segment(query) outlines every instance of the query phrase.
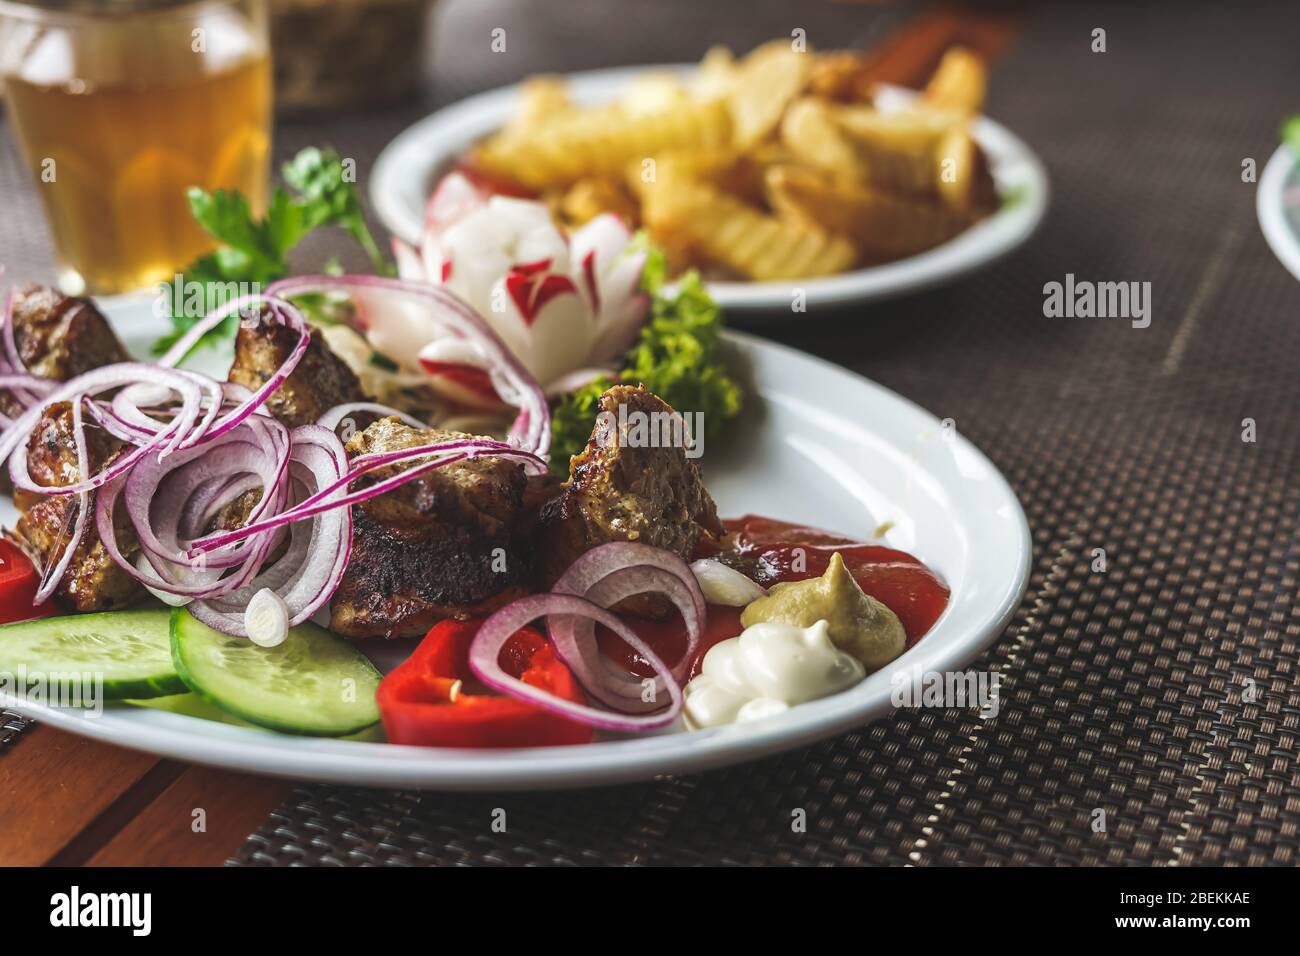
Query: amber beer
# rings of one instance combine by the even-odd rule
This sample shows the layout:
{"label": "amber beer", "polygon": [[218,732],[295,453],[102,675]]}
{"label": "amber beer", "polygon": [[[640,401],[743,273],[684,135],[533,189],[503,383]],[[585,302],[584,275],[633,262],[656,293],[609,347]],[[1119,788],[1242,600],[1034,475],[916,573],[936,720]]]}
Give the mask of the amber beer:
{"label": "amber beer", "polygon": [[[134,2],[132,13],[103,16],[64,11],[46,30],[32,32],[22,59],[4,61],[6,94],[15,130],[49,219],[60,261],[60,283],[69,292],[117,293],[157,286],[215,243],[192,219],[185,192],[192,186],[241,191],[257,213],[264,211],[268,192],[272,98],[271,70],[262,2],[171,3]],[[0,4],[0,18],[21,5]]]}

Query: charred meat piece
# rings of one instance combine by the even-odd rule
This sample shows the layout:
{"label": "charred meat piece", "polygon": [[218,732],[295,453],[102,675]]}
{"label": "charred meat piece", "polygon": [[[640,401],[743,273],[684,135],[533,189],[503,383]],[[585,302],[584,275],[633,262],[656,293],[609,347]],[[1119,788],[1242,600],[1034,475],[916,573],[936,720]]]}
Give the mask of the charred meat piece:
{"label": "charred meat piece", "polygon": [[[87,499],[92,512],[69,565],[54,595],[57,603],[66,609],[80,612],[109,610],[129,605],[145,594],[140,585],[112,561],[100,540],[93,521],[94,492]],[[80,505],[77,496],[45,496],[17,491],[14,502],[23,511],[11,536],[40,569],[57,561],[73,529]],[[46,488],[75,484],[79,475],[74,439],[71,403],[63,402],[49,406],[28,442],[28,465],[33,481]],[[121,443],[96,426],[85,425],[88,463],[92,471],[100,470],[122,451]],[[132,560],[139,547],[130,532],[119,528],[123,555]]]}
{"label": "charred meat piece", "polygon": [[[688,457],[682,443],[637,441],[631,428],[620,432],[620,422],[650,422],[650,429],[678,415],[670,406],[642,387],[614,386],[601,395],[597,423],[584,451],[571,460],[569,480],[560,494],[542,506],[538,538],[546,581],[552,584],[576,558],[593,547],[612,541],[634,541],[669,550],[689,561],[702,534],[718,537],[724,533],[712,499],[704,486],[696,462]],[[649,616],[667,614],[668,604],[654,597],[637,597],[621,603],[618,610]]]}
{"label": "charred meat piece", "polygon": [[[16,349],[26,369],[35,375],[62,381],[102,366],[119,362],[130,361],[130,357],[102,314],[88,300],[68,297],[49,287],[29,284],[15,291],[13,306],[13,330]],[[22,409],[8,392],[0,391],[0,410],[12,417]]]}
{"label": "charred meat piece", "polygon": [[[327,411],[338,404],[365,401],[367,397],[351,368],[329,348],[320,334],[313,332],[308,349],[293,372],[268,398],[267,409],[289,428],[314,423]],[[234,361],[228,379],[255,391],[268,381],[290,355],[298,341],[298,334],[262,312],[256,323],[243,322],[236,336]]]}
{"label": "charred meat piece", "polygon": [[[354,527],[350,562],[331,603],[331,629],[350,638],[422,636],[439,619],[487,614],[526,592],[533,574],[525,536],[525,477],[520,464],[501,458],[484,458],[439,468],[352,508]],[[454,432],[411,428],[395,418],[384,418],[355,435],[346,447],[350,456],[403,449],[469,436]],[[382,480],[410,466],[407,461],[363,475],[353,485],[354,490]]]}

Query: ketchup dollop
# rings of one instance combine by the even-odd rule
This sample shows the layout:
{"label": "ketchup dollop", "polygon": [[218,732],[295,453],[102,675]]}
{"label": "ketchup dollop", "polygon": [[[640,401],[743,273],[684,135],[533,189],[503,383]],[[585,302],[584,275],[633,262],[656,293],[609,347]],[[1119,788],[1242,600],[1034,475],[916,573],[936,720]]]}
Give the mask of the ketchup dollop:
{"label": "ketchup dollop", "polygon": [[[839,551],[846,566],[864,592],[885,604],[899,617],[907,637],[906,647],[910,648],[928,632],[948,604],[951,592],[937,575],[916,558],[904,551],[858,541],[832,532],[760,516],[750,515],[723,521],[727,533],[719,543],[702,543],[694,557],[713,557],[749,576],[762,586],[820,576],[826,569],[833,554]],[[681,659],[687,642],[682,620],[675,615],[660,622],[625,616],[625,622],[669,665]],[[717,643],[740,634],[740,608],[709,605],[705,632],[688,677],[696,676],[705,653]],[[599,644],[604,654],[644,677],[654,673],[648,664],[614,633],[598,627]]]}

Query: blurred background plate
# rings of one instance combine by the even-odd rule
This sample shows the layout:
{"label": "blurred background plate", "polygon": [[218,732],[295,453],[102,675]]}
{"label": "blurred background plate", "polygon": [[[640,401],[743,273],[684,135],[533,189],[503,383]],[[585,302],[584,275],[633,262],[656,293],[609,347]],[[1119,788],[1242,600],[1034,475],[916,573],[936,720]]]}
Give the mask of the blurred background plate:
{"label": "blurred background plate", "polygon": [[1275,152],[1265,167],[1258,186],[1256,208],[1261,229],[1272,251],[1293,276],[1300,280],[1300,164],[1288,145],[1282,144]]}
{"label": "blurred background plate", "polygon": [[[1011,131],[983,116],[975,121],[971,131],[987,155],[1003,204],[996,213],[943,244],[917,256],[824,278],[773,282],[710,282],[710,293],[733,317],[746,318],[783,312],[788,316],[794,290],[803,290],[807,307],[882,300],[943,284],[986,267],[1027,241],[1040,223],[1048,206],[1049,190],[1046,170],[1030,148]],[[372,206],[383,223],[396,235],[409,242],[418,242],[427,198],[436,180],[470,144],[504,125],[515,113],[520,87],[512,86],[474,96],[432,114],[398,135],[379,156],[369,181]],[[691,66],[642,66],[575,73],[566,77],[572,99],[583,105],[611,101],[634,76],[656,70],[692,70]],[[883,90],[876,101],[883,109],[900,107],[917,94],[894,86]]]}

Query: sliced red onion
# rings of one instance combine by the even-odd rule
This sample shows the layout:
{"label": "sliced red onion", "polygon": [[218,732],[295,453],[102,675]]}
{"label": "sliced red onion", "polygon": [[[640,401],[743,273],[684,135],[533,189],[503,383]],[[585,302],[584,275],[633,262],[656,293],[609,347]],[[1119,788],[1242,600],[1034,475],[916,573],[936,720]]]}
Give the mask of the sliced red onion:
{"label": "sliced red onion", "polygon": [[[227,481],[221,500],[204,500],[204,514],[196,515],[186,506],[200,490],[210,490],[212,479],[251,476],[264,491],[249,515],[254,520],[268,510],[280,511],[287,502],[285,475],[289,457],[289,439],[283,424],[260,421],[255,428],[267,431],[259,436],[252,425],[162,462],[155,455],[143,460],[125,480],[124,501],[142,549],[163,578],[178,583],[192,577],[191,538],[202,526],[197,522],[209,520],[218,508],[248,491],[248,482]],[[228,568],[247,563],[252,548],[228,549],[203,555],[203,570]],[[240,586],[233,578],[209,587],[209,593],[187,591],[195,596],[208,596]],[[168,574],[173,567],[179,574]]]}
{"label": "sliced red onion", "polygon": [[[155,457],[141,465],[139,478],[134,474],[118,478],[100,491],[96,499],[96,524],[100,539],[111,559],[133,578],[152,590],[164,591],[178,597],[200,598],[228,592],[243,586],[254,577],[272,546],[271,540],[264,536],[253,542],[244,551],[233,573],[223,575],[223,567],[209,567],[204,557],[191,558],[178,538],[178,530],[168,522],[154,529],[146,489],[160,487],[170,469],[158,468]],[[125,559],[118,544],[114,519],[116,504],[123,490],[133,479],[136,483],[135,496],[127,507],[127,513],[138,538],[143,539],[141,551],[152,573],[145,571]],[[181,500],[190,489],[182,482],[186,479],[201,482],[202,478],[181,468],[182,483],[172,484],[157,494],[169,508],[172,500]],[[178,542],[174,549],[167,547],[158,539],[159,535]],[[192,451],[183,454],[196,456],[206,450]],[[178,463],[183,467],[189,461],[183,460]]]}
{"label": "sliced red onion", "polygon": [[[615,731],[644,731],[668,725],[677,718],[683,707],[683,690],[667,667],[639,637],[613,613],[580,597],[552,592],[522,598],[494,613],[481,625],[470,647],[469,662],[471,669],[484,684],[504,694],[535,705],[579,723]],[[500,655],[507,641],[521,628],[537,619],[555,615],[587,619],[610,628],[638,652],[651,666],[668,691],[670,702],[666,709],[651,715],[632,715],[613,712],[566,700],[510,675],[500,665]]]}
{"label": "sliced red onion", "polygon": [[[227,633],[247,635],[245,611],[250,600],[261,590],[270,589],[283,599],[288,610],[290,627],[306,621],[329,600],[340,583],[350,557],[352,530],[351,509],[336,506],[313,522],[294,523],[290,529],[291,543],[284,556],[242,588],[224,595],[196,602],[190,609],[197,618]],[[294,429],[291,469],[306,492],[331,483],[347,469],[346,453],[340,441],[327,429],[311,425]]]}
{"label": "sliced red onion", "polygon": [[[57,561],[45,569],[40,585],[33,600],[33,604],[41,604],[52,596],[62,578],[85,531],[89,510],[89,495],[84,492],[79,495],[75,506],[77,511],[69,540],[63,549]],[[79,479],[84,480],[88,475],[89,470],[82,415],[82,404],[79,400],[72,405],[73,431]]]}
{"label": "sliced red onion", "polygon": [[340,423],[349,416],[358,412],[374,414],[383,417],[395,417],[413,428],[424,429],[429,428],[428,424],[402,411],[379,403],[369,402],[352,402],[338,405],[326,412],[315,424],[334,432]]}
{"label": "sliced red onion", "polygon": [[310,344],[311,334],[309,324],[301,311],[285,299],[268,295],[251,295],[235,298],[210,314],[190,329],[160,360],[161,365],[172,366],[184,358],[203,334],[215,327],[232,314],[243,314],[251,306],[265,307],[276,321],[298,334],[298,339],[293,349],[278,369],[240,405],[224,414],[219,421],[215,420],[217,408],[212,406],[202,426],[187,439],[189,446],[207,437],[216,437],[236,427],[265,404],[269,397],[293,372],[305,354]]}
{"label": "sliced red onion", "polygon": [[[611,542],[593,549],[580,556],[554,585],[553,592],[578,595],[606,609],[629,597],[650,592],[660,592],[672,601],[684,618],[687,630],[687,645],[681,658],[671,670],[673,681],[683,681],[701,641],[707,615],[705,599],[691,570],[680,557],[669,551],[633,542]],[[593,622],[587,617],[569,618],[561,616],[553,620],[550,631],[558,655],[573,669],[588,692],[607,705],[625,712],[642,712],[662,705],[643,700],[642,679],[616,666],[598,650]],[[664,691],[665,683],[657,676],[654,698]]]}
{"label": "sliced red onion", "polygon": [[43,394],[47,393],[60,384],[52,380],[43,378],[24,372],[2,371],[0,375],[0,388],[12,390],[21,389]]}
{"label": "sliced red onion", "polygon": [[467,304],[444,288],[424,283],[370,276],[306,276],[282,280],[269,286],[268,295],[282,297],[329,291],[346,291],[361,310],[375,315],[377,304],[387,297],[399,304],[389,306],[395,311],[401,311],[402,306],[413,305],[421,309],[421,314],[445,333],[471,342],[485,358],[492,382],[503,401],[521,409],[510,431],[510,438],[522,449],[545,459],[550,447],[550,422],[549,407],[541,387],[485,320]]}
{"label": "sliced red onion", "polygon": [[[330,484],[289,510],[257,523],[197,540],[193,547],[205,551],[227,545],[245,538],[345,506],[360,503],[392,490],[426,473],[458,462],[480,457],[516,458],[537,475],[546,471],[546,463],[536,456],[504,443],[485,439],[465,439],[376,454],[359,456],[352,461],[347,471]],[[334,497],[334,492],[343,490],[360,476],[373,470],[405,460],[427,458],[432,460],[404,470],[395,475],[362,489]]]}
{"label": "sliced red onion", "polygon": [[[11,477],[15,487],[38,494],[69,495],[95,490],[123,474],[146,455],[156,450],[163,456],[170,454],[191,433],[202,404],[203,391],[191,375],[143,363],[128,362],[105,366],[75,377],[49,393],[41,402],[30,407],[0,435],[0,460],[8,457]],[[70,485],[46,488],[31,480],[27,465],[27,440],[47,405],[67,401],[80,404],[83,397],[92,397],[100,392],[146,380],[169,387],[181,397],[182,405],[171,422],[152,435],[143,438],[136,447],[116,458],[98,472]]]}
{"label": "sliced red onion", "polygon": [[560,397],[576,391],[601,378],[612,378],[618,373],[611,367],[592,367],[577,369],[564,375],[547,385],[545,390],[548,397]]}
{"label": "sliced red onion", "polygon": [[7,363],[15,372],[24,373],[27,369],[20,356],[16,344],[13,321],[14,291],[11,287],[6,292],[3,310],[3,344]]}
{"label": "sliced red onion", "polygon": [[215,328],[231,314],[245,311],[251,306],[261,306],[267,297],[257,294],[239,296],[226,302],[222,306],[208,314],[189,329],[158,360],[158,364],[164,367],[175,367],[188,356],[204,335]]}
{"label": "sliced red onion", "polygon": [[[0,336],[3,340],[5,359],[3,364],[5,371],[11,372],[16,376],[26,376],[27,372],[16,345],[13,321],[14,292],[12,288],[6,291],[1,322]],[[36,396],[29,385],[19,380],[9,386],[11,393],[20,404],[27,406],[36,401]],[[42,381],[34,376],[27,376],[38,381]]]}
{"label": "sliced red onion", "polygon": [[[177,595],[145,585],[146,589],[158,600],[171,607],[184,607],[193,601],[193,597]],[[137,570],[143,575],[149,575],[153,569],[145,555],[141,554],[136,557],[135,565]]]}
{"label": "sliced red onion", "polygon": [[[440,327],[474,345],[485,355],[497,389],[520,408],[511,442],[466,438],[359,458],[350,464],[333,427],[352,411],[397,416],[412,426],[424,427],[420,421],[377,403],[357,403],[334,408],[319,424],[288,431],[267,412],[266,400],[296,368],[311,340],[303,313],[280,295],[242,297],[213,312],[178,341],[158,365],[122,363],[97,369],[63,383],[48,382],[0,361],[0,384],[29,405],[0,431],[0,460],[7,458],[15,486],[42,495],[78,495],[78,509],[70,543],[42,580],[41,592],[47,596],[62,577],[89,518],[93,491],[96,528],[110,558],[140,583],[173,604],[188,602],[194,616],[227,633],[247,635],[244,612],[253,596],[266,589],[285,602],[291,625],[301,623],[322,607],[338,587],[350,556],[352,528],[350,506],[387,492],[438,467],[483,456],[514,458],[534,473],[545,472],[550,416],[539,387],[474,311],[443,290],[367,278],[353,281],[325,277],[284,284],[286,293],[337,290],[365,296],[401,296],[404,304],[418,303]],[[255,305],[300,335],[288,359],[255,392],[175,366],[206,332],[233,314]],[[53,488],[36,485],[28,471],[27,446],[47,404],[71,401],[80,472],[74,484]],[[95,473],[88,472],[83,413],[125,444],[123,450]],[[262,492],[241,528],[196,540],[220,509],[258,487]],[[138,561],[126,560],[116,536],[119,500],[141,546]],[[404,461],[413,466],[366,488],[351,492],[350,483],[372,470]],[[12,294],[6,301],[5,333],[11,341]]]}

